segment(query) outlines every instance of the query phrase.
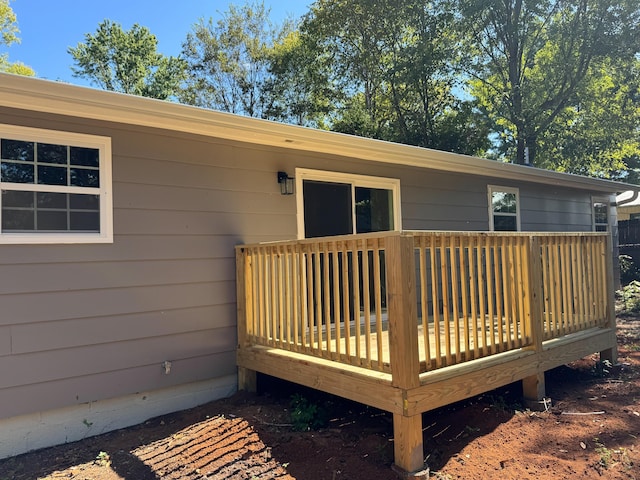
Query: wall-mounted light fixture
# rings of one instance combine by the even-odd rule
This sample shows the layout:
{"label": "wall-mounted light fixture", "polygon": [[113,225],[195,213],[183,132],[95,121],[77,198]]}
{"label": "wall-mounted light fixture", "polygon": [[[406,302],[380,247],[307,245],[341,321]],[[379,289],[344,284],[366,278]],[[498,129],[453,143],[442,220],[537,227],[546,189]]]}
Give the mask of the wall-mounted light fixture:
{"label": "wall-mounted light fixture", "polygon": [[280,190],[282,195],[292,195],[294,192],[294,177],[289,177],[287,173],[283,171],[277,171],[277,180],[280,185]]}

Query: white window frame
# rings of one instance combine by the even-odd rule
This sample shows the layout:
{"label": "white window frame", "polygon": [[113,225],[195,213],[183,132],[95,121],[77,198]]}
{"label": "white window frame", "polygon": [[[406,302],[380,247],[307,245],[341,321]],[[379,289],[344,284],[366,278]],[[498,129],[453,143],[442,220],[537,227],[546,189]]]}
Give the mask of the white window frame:
{"label": "white window frame", "polygon": [[[592,228],[592,232],[597,232],[596,226],[606,226],[605,232],[611,232],[611,215],[610,198],[606,196],[592,196],[591,199]],[[595,204],[600,203],[604,204],[607,208],[607,224],[600,223],[596,223],[596,219]]]}
{"label": "white window frame", "polygon": [[[61,244],[84,243],[113,243],[112,164],[111,138],[100,136],[11,125],[0,124],[0,138],[32,142],[65,145],[76,147],[93,148],[99,150],[99,166],[100,184],[98,188],[54,185],[2,182],[0,179],[0,191],[5,190],[41,192],[90,194],[99,196],[100,214],[100,232],[41,232],[37,231],[29,232],[2,232],[0,227],[0,244]],[[0,193],[0,226],[2,211],[2,197]]]}
{"label": "white window frame", "polygon": [[295,168],[296,195],[297,215],[297,235],[298,239],[305,239],[303,183],[306,180],[334,183],[338,183],[351,184],[352,204],[352,216],[353,234],[355,234],[356,225],[355,204],[355,188],[360,187],[390,190],[392,192],[394,229],[390,231],[401,231],[402,227],[400,201],[400,180],[391,178],[370,176],[364,175],[300,168]]}
{"label": "white window frame", "polygon": [[509,187],[494,185],[488,185],[488,202],[489,224],[489,230],[494,232],[494,216],[496,213],[493,209],[493,193],[497,192],[510,193],[515,194],[516,198],[516,214],[506,213],[498,213],[498,215],[507,216],[516,216],[516,223],[517,231],[521,231],[520,206],[519,189],[515,187]]}

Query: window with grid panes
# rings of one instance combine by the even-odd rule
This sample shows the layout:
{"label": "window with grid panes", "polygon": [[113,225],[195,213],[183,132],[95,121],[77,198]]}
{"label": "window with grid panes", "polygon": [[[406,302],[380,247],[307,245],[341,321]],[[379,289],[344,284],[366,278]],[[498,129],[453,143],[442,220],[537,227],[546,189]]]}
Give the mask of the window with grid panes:
{"label": "window with grid panes", "polygon": [[112,241],[111,203],[110,199],[111,177],[110,138],[12,126],[0,126],[0,243],[51,243],[106,242]]}

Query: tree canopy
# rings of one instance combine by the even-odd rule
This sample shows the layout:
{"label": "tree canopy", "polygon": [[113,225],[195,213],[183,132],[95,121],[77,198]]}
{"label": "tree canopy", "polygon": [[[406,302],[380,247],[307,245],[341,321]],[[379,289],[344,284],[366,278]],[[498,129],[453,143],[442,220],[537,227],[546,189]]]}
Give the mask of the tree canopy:
{"label": "tree canopy", "polygon": [[527,158],[534,165],[545,163],[551,165],[550,159],[538,160],[538,150],[541,139],[577,102],[590,100],[584,96],[594,92],[584,84],[595,80],[600,71],[592,66],[607,59],[614,61],[629,61],[638,51],[637,27],[640,11],[638,3],[633,0],[460,0],[457,3],[462,20],[460,32],[465,40],[466,70],[470,76],[470,92],[492,123],[502,142],[503,152],[517,163],[525,163]]}
{"label": "tree canopy", "polygon": [[539,166],[566,172],[638,183],[640,162],[640,136],[638,131],[640,123],[640,60],[631,60],[627,62],[613,62],[610,58],[592,64],[589,72],[572,100],[540,138],[538,148]]}
{"label": "tree canopy", "polygon": [[180,98],[186,103],[254,117],[267,118],[269,106],[272,102],[268,94],[267,86],[269,77],[270,54],[272,47],[289,33],[291,27],[287,24],[278,27],[272,23],[269,17],[269,10],[261,3],[256,2],[237,7],[231,4],[218,21],[201,19],[194,24],[183,45],[182,54],[188,65],[188,76],[187,85]]}
{"label": "tree canopy", "polygon": [[109,20],[106,20],[99,24],[95,34],[85,34],[85,42],[81,42],[75,47],[69,47],[68,52],[72,55],[75,64],[72,68],[74,76],[87,79],[101,88],[119,92],[162,99],[166,99],[175,96],[180,90],[181,83],[185,76],[185,64],[181,59],[162,55],[157,52],[157,38],[145,27],[135,24],[126,32],[120,25]]}
{"label": "tree canopy", "polygon": [[[640,178],[640,65],[640,4],[635,0],[329,0],[315,0],[297,24],[288,19],[280,24],[272,23],[264,3],[255,1],[238,6],[232,4],[215,18],[199,19],[187,34],[179,58],[164,57],[156,52],[157,40],[146,28],[135,25],[128,33],[108,20],[76,47],[69,49],[76,63],[74,73],[108,89],[177,100],[202,107],[414,145],[476,155],[562,171],[637,182]],[[16,30],[4,28],[11,39]]]}
{"label": "tree canopy", "polygon": [[[9,4],[9,0],[0,0],[0,46],[8,47],[15,43],[19,43],[20,39],[18,35],[19,31],[17,24],[17,18],[13,10]],[[0,53],[0,72],[10,73],[28,76],[32,76],[36,73],[29,67],[20,62],[10,62],[8,53]]]}
{"label": "tree canopy", "polygon": [[311,7],[301,26],[301,30],[317,57],[327,59],[330,85],[337,105],[332,124],[334,130],[409,144],[474,154],[480,154],[488,147],[487,132],[482,123],[478,122],[471,104],[455,95],[455,88],[460,85],[454,70],[458,44],[453,26],[456,18],[445,0],[438,0],[426,3],[416,0],[318,0]]}

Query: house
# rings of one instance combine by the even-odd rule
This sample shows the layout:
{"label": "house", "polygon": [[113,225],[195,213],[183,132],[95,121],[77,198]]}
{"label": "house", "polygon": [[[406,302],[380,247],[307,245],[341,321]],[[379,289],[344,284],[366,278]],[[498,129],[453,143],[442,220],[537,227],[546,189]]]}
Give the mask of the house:
{"label": "house", "polygon": [[640,201],[637,191],[628,191],[617,195],[616,200],[618,215],[618,221],[636,220],[640,219]]}
{"label": "house", "polygon": [[[251,388],[254,374],[268,346],[287,344],[287,338],[318,334],[297,350],[288,343],[287,351],[293,356],[322,350],[319,361],[346,358],[346,372],[327,391],[361,385],[359,367],[365,365],[383,392],[398,387],[384,406],[411,435],[399,442],[400,468],[410,473],[421,460],[422,441],[416,437],[419,412],[428,402],[412,407],[412,393],[419,393],[417,360],[426,370],[465,367],[464,361],[481,356],[482,340],[456,327],[457,351],[448,339],[427,358],[409,348],[412,358],[391,349],[391,361],[370,345],[382,345],[384,329],[393,324],[393,341],[413,345],[418,334],[395,316],[442,316],[423,325],[423,331],[468,320],[451,308],[471,293],[461,278],[480,279],[473,288],[475,316],[494,317],[485,304],[510,290],[528,301],[546,296],[545,305],[511,304],[513,315],[487,361],[502,357],[500,342],[517,351],[519,371],[483,386],[524,379],[539,398],[545,370],[586,350],[616,357],[611,313],[612,255],[616,224],[615,193],[631,189],[629,185],[247,118],[170,103],[0,73],[1,206],[0,224],[0,458],[97,434],[232,394],[237,389],[237,360],[242,388]],[[312,277],[318,280],[306,296],[317,319],[287,336],[281,318],[293,319],[302,309],[283,288],[310,288]],[[356,326],[368,335],[363,364],[351,365],[338,346]],[[549,261],[533,263],[516,290],[515,274],[528,256],[548,240]],[[541,362],[543,352],[571,343],[571,334],[580,335],[578,348],[558,351],[551,362]],[[331,328],[325,320],[349,304],[351,312]],[[550,310],[561,306],[575,313],[570,324]],[[299,382],[328,381],[328,376],[308,376],[297,369]],[[577,290],[585,281],[593,281],[595,293]],[[434,288],[436,275],[441,285],[435,295],[415,293]],[[536,268],[545,279],[545,290],[535,285]],[[545,334],[533,319],[547,315]],[[565,282],[568,290],[556,297],[556,285]],[[424,263],[416,284],[413,270]],[[464,338],[474,354],[461,350]],[[344,234],[341,242],[324,238]],[[263,338],[259,349],[250,342]],[[423,256],[414,258],[411,245]],[[292,276],[280,280],[286,268]],[[549,232],[535,237],[527,232]]]}

